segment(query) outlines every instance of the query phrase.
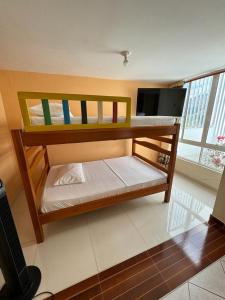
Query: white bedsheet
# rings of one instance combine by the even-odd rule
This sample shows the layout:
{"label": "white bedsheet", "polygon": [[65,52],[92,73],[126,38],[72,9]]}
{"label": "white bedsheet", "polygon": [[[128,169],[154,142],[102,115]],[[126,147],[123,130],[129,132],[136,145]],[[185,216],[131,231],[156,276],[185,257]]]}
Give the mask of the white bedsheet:
{"label": "white bedsheet", "polygon": [[164,183],[167,176],[165,173],[149,165],[135,156],[125,156],[117,158],[109,159],[104,160],[110,168],[122,181],[128,187],[137,187],[153,186],[159,184]]}
{"label": "white bedsheet", "polygon": [[110,196],[116,195],[143,187],[151,186],[165,183],[167,176],[162,172],[148,165],[144,162],[134,157],[127,156],[123,157],[97,161],[87,162],[83,163],[83,168],[86,181],[85,183],[60,186],[53,186],[53,183],[55,175],[59,166],[54,166],[50,169],[46,183],[42,199],[42,206],[41,210],[45,213],[63,208],[70,207],[82,203]]}
{"label": "white bedsheet", "polygon": [[[132,127],[141,126],[154,126],[167,125],[171,125],[175,124],[176,120],[176,118],[175,117],[165,116],[132,116],[131,119],[131,125]],[[37,116],[33,116],[32,115],[31,120],[32,125],[44,125],[44,117]],[[58,117],[52,117],[51,119],[53,124],[57,125],[58,124],[64,124],[64,118],[65,117],[62,116]],[[71,117],[71,124],[81,124],[81,117]],[[91,124],[97,124],[98,120],[98,118],[93,116],[94,117],[88,117],[88,123]],[[103,117],[103,123],[107,124],[112,123],[112,117],[108,116],[104,116],[106,117]],[[125,122],[125,117],[118,117],[118,123]]]}
{"label": "white bedsheet", "polygon": [[51,167],[47,178],[45,187],[42,199],[42,212],[47,212],[71,206],[88,201],[109,196],[116,194],[121,191],[125,188],[125,184],[108,168],[104,161],[95,161],[83,163],[83,170],[85,178],[85,182],[80,184],[75,184],[59,186],[53,186],[55,176],[57,173],[57,168],[60,166],[55,166]]}

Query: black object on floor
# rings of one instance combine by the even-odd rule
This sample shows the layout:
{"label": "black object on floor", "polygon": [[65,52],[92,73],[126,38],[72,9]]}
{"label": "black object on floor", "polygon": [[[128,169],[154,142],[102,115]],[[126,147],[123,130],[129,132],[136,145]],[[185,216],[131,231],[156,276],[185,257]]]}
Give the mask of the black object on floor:
{"label": "black object on floor", "polygon": [[5,280],[5,284],[0,292],[0,300],[29,300],[33,298],[37,291],[41,281],[41,273],[39,269],[35,266],[26,266],[26,264],[22,250],[19,240],[14,222],[8,202],[4,186],[0,179],[0,266]]}

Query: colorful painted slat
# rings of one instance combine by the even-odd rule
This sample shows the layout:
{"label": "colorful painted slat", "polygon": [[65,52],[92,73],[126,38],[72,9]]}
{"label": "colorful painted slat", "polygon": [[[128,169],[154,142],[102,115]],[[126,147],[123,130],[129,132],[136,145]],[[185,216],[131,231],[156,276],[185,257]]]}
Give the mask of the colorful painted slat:
{"label": "colorful painted slat", "polygon": [[117,119],[118,109],[118,104],[117,106],[118,103],[117,102],[113,102],[113,116],[112,121],[113,123],[117,123]]}
{"label": "colorful painted slat", "polygon": [[69,107],[68,100],[63,99],[62,102],[63,111],[64,117],[64,124],[71,124],[70,116],[70,112]]}
{"label": "colorful painted slat", "polygon": [[[29,132],[40,131],[49,131],[72,130],[77,129],[100,128],[113,128],[130,127],[131,111],[131,102],[130,98],[126,97],[118,97],[94,95],[69,94],[57,93],[50,93],[28,92],[18,92],[18,96],[23,119],[24,127],[25,131]],[[65,124],[63,118],[63,124],[53,124],[52,121],[53,120],[49,106],[51,109],[50,100],[47,99],[53,99],[60,103],[63,111],[62,100],[70,99],[67,101],[84,101],[82,105],[83,109],[83,122],[80,124]],[[118,122],[117,118],[117,123],[104,123],[104,109],[102,109],[102,104],[104,107],[104,102],[108,103],[117,102],[126,104],[126,122]],[[29,114],[29,104],[28,102],[32,99],[38,99],[43,102],[43,114],[44,120],[43,125],[36,125],[32,124],[32,120]],[[88,117],[84,118],[88,114],[87,106],[85,110],[85,101],[96,102],[98,103],[100,110],[98,122],[94,124],[88,124]],[[99,102],[103,102],[100,105]],[[70,123],[72,120],[70,117]],[[65,122],[68,123],[68,120]]]}
{"label": "colorful painted slat", "polygon": [[45,125],[50,125],[52,124],[51,119],[49,104],[49,103],[48,99],[43,99],[41,100],[42,104],[43,111],[44,117]]}
{"label": "colorful painted slat", "polygon": [[103,102],[101,101],[96,102],[98,103],[98,121],[99,125],[101,123],[103,123]]}
{"label": "colorful painted slat", "polygon": [[82,124],[88,124],[87,115],[87,106],[86,101],[82,100],[81,103],[81,110]]}

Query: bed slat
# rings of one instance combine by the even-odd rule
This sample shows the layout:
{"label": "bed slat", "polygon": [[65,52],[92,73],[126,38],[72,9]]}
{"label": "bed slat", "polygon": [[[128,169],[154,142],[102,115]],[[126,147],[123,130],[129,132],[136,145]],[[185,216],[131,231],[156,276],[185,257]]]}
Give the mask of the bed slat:
{"label": "bed slat", "polygon": [[118,103],[117,102],[113,102],[113,116],[112,121],[113,123],[117,123],[118,108]]}
{"label": "bed slat", "polygon": [[43,111],[44,117],[45,125],[50,125],[52,124],[51,119],[49,104],[48,99],[43,99],[41,100],[42,104]]}
{"label": "bed slat", "polygon": [[155,140],[166,143],[171,144],[173,144],[173,139],[160,136],[158,137],[154,137]]}
{"label": "bed slat", "polygon": [[149,164],[153,166],[158,169],[159,169],[164,172],[168,174],[168,170],[164,167],[159,164],[148,159],[140,155],[135,152],[134,151],[134,155],[139,158],[143,160]]}
{"label": "bed slat", "polygon": [[103,123],[103,102],[101,101],[96,102],[98,103],[98,121],[99,125],[101,123]]}
{"label": "bed slat", "polygon": [[32,147],[27,147],[25,148],[25,152],[28,158],[29,158],[35,154],[36,151],[37,153],[37,151],[40,146],[30,146]]}
{"label": "bed slat", "polygon": [[34,168],[38,165],[41,160],[42,158],[43,160],[46,150],[45,148],[41,150],[37,152],[37,153],[34,157],[29,167],[30,170]]}
{"label": "bed slat", "polygon": [[170,156],[171,155],[171,151],[165,149],[160,147],[160,146],[154,144],[146,141],[141,141],[134,139],[133,141],[134,143],[142,146],[147,148],[158,152],[163,153]]}
{"label": "bed slat", "polygon": [[82,120],[82,124],[88,124],[87,115],[87,108],[86,101],[82,100],[81,103],[81,110]]}
{"label": "bed slat", "polygon": [[[35,190],[37,200],[38,198],[39,200],[40,202],[41,200],[41,193],[42,195],[44,185],[46,181],[49,169],[49,166],[47,165],[45,165],[45,167],[42,172],[41,176]],[[38,207],[40,207],[40,203],[38,203]]]}
{"label": "bed slat", "polygon": [[64,124],[71,124],[70,115],[68,100],[64,99],[63,98],[62,103],[64,118]]}

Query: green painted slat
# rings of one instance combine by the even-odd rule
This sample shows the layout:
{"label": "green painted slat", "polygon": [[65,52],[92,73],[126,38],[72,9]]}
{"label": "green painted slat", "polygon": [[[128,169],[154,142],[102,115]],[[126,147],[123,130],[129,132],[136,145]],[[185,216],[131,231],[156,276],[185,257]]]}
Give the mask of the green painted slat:
{"label": "green painted slat", "polygon": [[41,102],[42,100],[42,105],[44,117],[45,125],[52,125],[50,111],[48,99],[42,99]]}

